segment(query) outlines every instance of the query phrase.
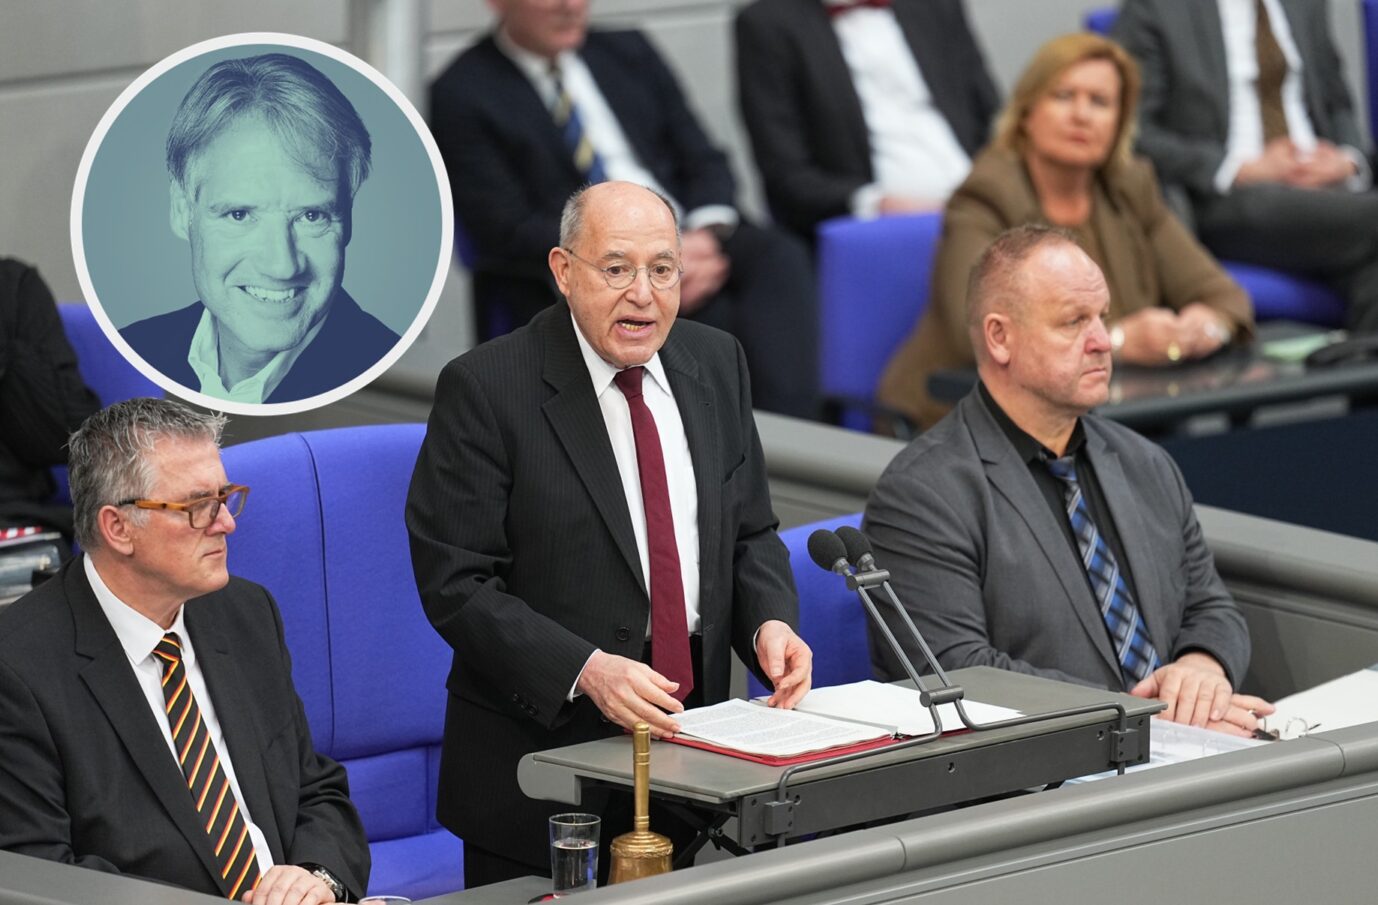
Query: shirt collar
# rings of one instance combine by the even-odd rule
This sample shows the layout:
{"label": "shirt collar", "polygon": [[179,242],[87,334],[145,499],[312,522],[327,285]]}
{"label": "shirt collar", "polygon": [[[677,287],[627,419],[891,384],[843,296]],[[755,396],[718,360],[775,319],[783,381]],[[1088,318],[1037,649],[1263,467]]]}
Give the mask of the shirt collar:
{"label": "shirt collar", "polygon": [[179,607],[171,628],[166,630],[119,599],[104,582],[89,555],[83,555],[83,569],[96,599],[130,661],[136,666],[148,659],[167,631],[175,632],[182,641],[182,658],[189,666],[195,663],[195,655],[190,643],[184,619],[185,607]]}
{"label": "shirt collar", "polygon": [[[601,358],[586,339],[571,311],[571,319],[585,365],[588,370],[596,397],[600,398],[607,389],[620,369]],[[644,366],[647,373],[666,394],[672,395],[663,365],[657,351]]]}
{"label": "shirt collar", "polygon": [[297,346],[280,352],[255,374],[239,382],[231,389],[224,385],[219,375],[218,326],[209,309],[203,309],[203,314],[193,335],[187,358],[200,383],[200,392],[218,399],[255,404],[264,403],[277,388],[304,351],[316,337],[329,317],[329,313],[314,325]]}
{"label": "shirt collar", "polygon": [[[981,400],[1024,463],[1049,460],[1059,458],[1016,424],[999,405],[986,387],[983,382],[978,382],[978,392]],[[1071,435],[1064,456],[1077,455],[1086,440],[1082,421],[1079,417]]]}
{"label": "shirt collar", "polygon": [[500,27],[494,35],[495,44],[502,53],[509,58],[528,79],[538,85],[547,85],[550,80],[550,69],[552,62],[558,65],[562,71],[568,71],[570,62],[577,57],[577,52],[572,50],[562,51],[553,61],[547,58],[517,45],[508,35],[505,29]]}

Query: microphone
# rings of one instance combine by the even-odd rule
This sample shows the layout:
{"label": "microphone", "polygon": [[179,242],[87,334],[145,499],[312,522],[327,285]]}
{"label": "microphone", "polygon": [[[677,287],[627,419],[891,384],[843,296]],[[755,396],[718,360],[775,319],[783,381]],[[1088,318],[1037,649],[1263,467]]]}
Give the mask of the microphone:
{"label": "microphone", "polygon": [[833,532],[826,529],[818,529],[811,533],[807,542],[808,551],[813,562],[823,569],[847,577],[850,570],[848,563],[848,551],[842,540]]}
{"label": "microphone", "polygon": [[870,542],[861,531],[849,525],[844,525],[837,529],[836,534],[845,546],[847,559],[857,570],[872,571],[877,568],[872,550],[872,546]]}

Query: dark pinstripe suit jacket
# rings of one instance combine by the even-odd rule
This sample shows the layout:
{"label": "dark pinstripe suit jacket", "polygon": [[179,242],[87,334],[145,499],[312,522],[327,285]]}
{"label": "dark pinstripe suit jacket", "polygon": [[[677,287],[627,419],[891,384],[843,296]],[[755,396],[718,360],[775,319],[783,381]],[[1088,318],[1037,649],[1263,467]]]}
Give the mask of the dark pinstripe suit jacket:
{"label": "dark pinstripe suit jacket", "polygon": [[[543,311],[526,327],[465,353],[444,368],[408,497],[407,520],[419,592],[432,624],[454,649],[438,804],[439,820],[467,841],[537,865],[546,858],[544,818],[552,808],[526,800],[516,785],[516,765],[521,754],[609,734],[613,730],[588,699],[565,700],[594,648],[636,659],[641,653],[649,604],[627,504],[605,425],[576,340],[569,310],[562,302]],[[762,622],[777,618],[797,627],[797,601],[784,546],[776,534],[742,349],[728,334],[681,318],[660,352],[684,422],[697,484],[705,700],[727,697],[731,647],[753,665],[752,636]]]}

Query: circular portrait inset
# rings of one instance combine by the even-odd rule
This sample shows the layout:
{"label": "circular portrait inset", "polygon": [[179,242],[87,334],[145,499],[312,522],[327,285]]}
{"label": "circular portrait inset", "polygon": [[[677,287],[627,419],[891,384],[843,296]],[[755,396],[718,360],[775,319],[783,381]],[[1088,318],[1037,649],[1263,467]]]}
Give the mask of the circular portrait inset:
{"label": "circular portrait inset", "polygon": [[324,42],[283,34],[245,34],[213,39],[182,50],[152,67],[122,93],[96,127],[79,167],[72,205],[72,237],[78,275],[94,314],[112,341],[137,368],[169,392],[201,405],[238,414],[268,415],[301,412],[340,399],[369,382],[399,358],[423,328],[439,296],[448,267],[454,225],[448,181],[433,139],[420,116],[396,87],[361,60]]}

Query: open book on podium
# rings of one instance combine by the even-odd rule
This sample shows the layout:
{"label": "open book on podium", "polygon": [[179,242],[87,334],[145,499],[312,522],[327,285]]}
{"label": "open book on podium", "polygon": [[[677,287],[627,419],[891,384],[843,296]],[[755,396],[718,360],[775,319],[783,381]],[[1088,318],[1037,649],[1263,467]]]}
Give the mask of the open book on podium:
{"label": "open book on podium", "polygon": [[[785,766],[888,746],[904,739],[933,733],[935,724],[918,691],[898,685],[867,681],[810,690],[793,711],[764,707],[764,698],[749,702],[738,699],[686,711],[676,717],[683,731],[668,741],[774,766]],[[978,723],[1020,716],[1018,710],[969,700],[964,702],[969,716]],[[966,730],[953,703],[937,707],[944,733]]]}

